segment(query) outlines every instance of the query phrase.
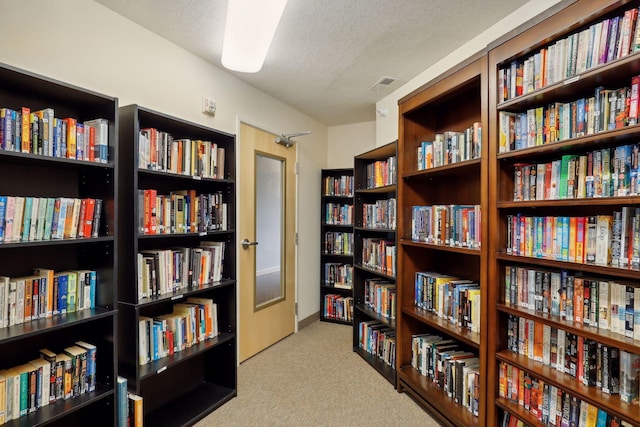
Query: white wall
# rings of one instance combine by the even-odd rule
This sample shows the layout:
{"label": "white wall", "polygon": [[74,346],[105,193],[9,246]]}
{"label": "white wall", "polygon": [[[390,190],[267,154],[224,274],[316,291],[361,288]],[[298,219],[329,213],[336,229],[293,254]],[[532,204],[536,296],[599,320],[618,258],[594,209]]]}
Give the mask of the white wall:
{"label": "white wall", "polygon": [[[376,121],[328,127],[327,165],[326,168],[353,168],[354,164],[353,159],[356,155],[366,152],[376,147]],[[392,140],[386,141],[391,142]]]}
{"label": "white wall", "polygon": [[398,138],[398,100],[480,51],[493,42],[537,15],[563,0],[532,0],[488,29],[478,36],[433,65],[416,77],[402,86],[386,97],[376,103],[376,110],[388,109],[388,113],[386,117],[377,116],[376,125],[376,146],[381,146]]}
{"label": "white wall", "polygon": [[[92,1],[82,0],[3,0],[0,6],[0,61],[21,68],[118,98],[121,106],[133,103],[230,133],[238,134],[237,124],[240,119],[268,131],[284,133],[306,130],[313,131],[298,147],[300,166],[298,206],[299,254],[298,264],[299,278],[298,290],[299,318],[303,319],[319,310],[318,292],[319,254],[320,170],[325,166],[327,155],[327,127],[270,96],[253,88],[231,75]],[[200,113],[202,95],[206,94],[217,100],[217,114],[212,118]],[[240,181],[243,176],[240,161],[237,176]]]}

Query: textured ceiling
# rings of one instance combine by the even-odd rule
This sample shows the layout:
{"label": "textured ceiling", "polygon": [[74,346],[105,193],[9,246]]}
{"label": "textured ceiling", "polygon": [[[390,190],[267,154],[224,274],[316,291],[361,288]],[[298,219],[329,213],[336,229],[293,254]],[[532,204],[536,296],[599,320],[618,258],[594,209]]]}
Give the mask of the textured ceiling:
{"label": "textured ceiling", "polygon": [[[475,36],[524,4],[525,0],[289,0],[262,70],[254,75],[228,71],[246,82],[325,124],[330,126],[375,120],[375,103]],[[95,0],[108,8],[223,69],[220,60],[227,0]],[[399,79],[381,91],[371,91],[370,87],[384,75]]]}

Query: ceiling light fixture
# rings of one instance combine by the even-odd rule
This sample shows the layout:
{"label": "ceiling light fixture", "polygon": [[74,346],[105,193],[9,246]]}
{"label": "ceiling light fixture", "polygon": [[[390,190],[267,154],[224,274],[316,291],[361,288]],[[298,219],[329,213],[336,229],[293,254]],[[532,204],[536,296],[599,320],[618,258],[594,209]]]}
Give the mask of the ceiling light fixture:
{"label": "ceiling light fixture", "polygon": [[223,66],[228,69],[241,72],[252,73],[260,71],[286,4],[288,0],[228,0],[227,15],[221,61]]}

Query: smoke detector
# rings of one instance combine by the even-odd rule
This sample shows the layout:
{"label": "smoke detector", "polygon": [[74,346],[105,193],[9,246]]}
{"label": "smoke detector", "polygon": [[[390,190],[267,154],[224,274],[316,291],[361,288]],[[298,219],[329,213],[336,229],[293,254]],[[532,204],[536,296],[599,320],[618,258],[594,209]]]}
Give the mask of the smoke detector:
{"label": "smoke detector", "polygon": [[397,80],[397,78],[387,76],[383,76],[370,87],[370,90],[376,92],[383,90]]}

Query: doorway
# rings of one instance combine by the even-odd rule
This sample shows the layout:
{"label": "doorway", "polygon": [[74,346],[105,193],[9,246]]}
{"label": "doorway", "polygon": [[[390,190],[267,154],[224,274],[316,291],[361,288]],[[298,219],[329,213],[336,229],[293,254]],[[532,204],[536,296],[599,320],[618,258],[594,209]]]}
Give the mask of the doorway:
{"label": "doorway", "polygon": [[241,122],[240,128],[239,149],[242,172],[239,179],[239,202],[240,210],[238,223],[239,253],[239,362],[244,361],[295,331],[295,269],[296,257],[295,234],[296,180],[295,168],[296,156],[296,146],[289,148],[275,143],[276,135]]}

